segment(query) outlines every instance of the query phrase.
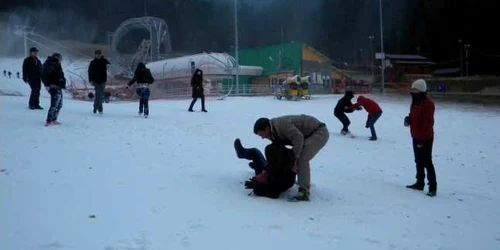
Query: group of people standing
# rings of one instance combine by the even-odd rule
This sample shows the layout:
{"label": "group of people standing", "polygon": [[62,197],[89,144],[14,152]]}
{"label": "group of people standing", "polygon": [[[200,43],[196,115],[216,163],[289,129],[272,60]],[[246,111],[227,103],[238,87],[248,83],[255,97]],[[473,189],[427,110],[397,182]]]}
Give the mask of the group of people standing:
{"label": "group of people standing", "polygon": [[[272,143],[265,148],[265,156],[256,148],[244,148],[239,138],[234,141],[235,150],[238,158],[250,160],[249,166],[255,171],[255,176],[245,182],[245,188],[252,189],[255,195],[273,198],[278,198],[284,192],[293,186],[297,176],[299,188],[298,194],[289,198],[290,201],[310,201],[310,162],[321,149],[325,146],[329,139],[329,132],[325,124],[312,116],[304,115],[297,115],[293,116],[284,116],[272,119],[260,118],[255,122],[254,133],[264,139],[269,139]],[[437,185],[435,169],[432,160],[432,150],[434,134],[434,117],[435,107],[433,102],[427,95],[427,83],[421,79],[414,82],[411,87],[412,102],[409,115],[404,118],[404,126],[409,127],[413,143],[413,149],[416,166],[416,182],[405,187],[422,191],[425,186],[426,171],[429,188],[427,195],[433,198],[437,193]],[[376,102],[364,96],[359,96],[356,104],[352,104],[351,99],[355,97],[353,91],[346,91],[344,97],[340,99],[334,111],[334,115],[340,120],[343,126],[341,134],[350,134],[348,127],[350,122],[345,114],[363,108],[369,113],[365,127],[371,130],[370,140],[375,141],[377,137],[374,127],[375,122],[382,116],[382,110]],[[291,150],[285,146],[292,146]]]}
{"label": "group of people standing", "polygon": [[[55,53],[48,57],[43,64],[38,57],[38,49],[34,47],[30,49],[30,55],[23,62],[22,69],[23,81],[31,87],[31,93],[29,99],[29,109],[34,110],[44,110],[40,105],[40,92],[43,84],[51,96],[51,100],[45,126],[59,125],[57,118],[62,106],[63,95],[61,90],[66,88],[66,81],[61,64],[62,60],[62,54]],[[105,95],[105,91],[110,63],[103,55],[101,50],[96,50],[94,59],[90,63],[88,69],[88,77],[90,84],[94,87],[95,95],[94,93],[93,113],[103,115],[103,103]],[[149,99],[151,92],[149,87],[155,80],[150,71],[143,62],[138,64],[133,77],[126,86],[127,90],[133,83],[137,83],[136,92],[139,97],[139,115],[143,115],[146,119],[149,115]],[[187,111],[194,112],[193,107],[199,97],[200,98],[203,112],[207,112],[205,105],[205,97],[203,85],[203,71],[197,68],[191,78],[192,96],[193,99]]]}

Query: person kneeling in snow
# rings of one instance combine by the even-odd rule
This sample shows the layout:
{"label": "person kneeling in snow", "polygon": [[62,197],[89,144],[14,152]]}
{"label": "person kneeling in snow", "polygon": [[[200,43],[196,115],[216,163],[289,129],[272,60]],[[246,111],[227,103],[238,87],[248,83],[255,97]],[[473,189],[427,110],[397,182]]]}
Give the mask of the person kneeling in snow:
{"label": "person kneeling in snow", "polygon": [[265,158],[259,150],[255,148],[246,149],[242,145],[240,139],[236,139],[234,145],[238,158],[253,161],[248,164],[255,172],[255,176],[245,182],[245,189],[253,189],[253,193],[256,195],[275,199],[279,198],[280,194],[291,188],[295,182],[296,174],[292,171],[293,161],[293,154],[292,150],[285,147],[285,145],[275,142],[265,147]]}

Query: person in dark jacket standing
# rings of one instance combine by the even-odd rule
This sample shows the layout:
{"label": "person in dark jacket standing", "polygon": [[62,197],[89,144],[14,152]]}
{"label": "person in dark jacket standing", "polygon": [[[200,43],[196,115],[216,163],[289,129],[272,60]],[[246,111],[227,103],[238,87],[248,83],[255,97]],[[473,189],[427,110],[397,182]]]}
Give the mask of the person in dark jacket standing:
{"label": "person in dark jacket standing", "polygon": [[361,107],[365,109],[368,113],[368,115],[365,127],[370,129],[371,133],[371,137],[368,139],[375,142],[377,139],[376,131],[375,130],[374,125],[379,118],[380,118],[382,114],[382,110],[378,104],[373,100],[366,97],[360,95],[357,100],[357,103],[354,105],[354,109],[359,110],[360,110]]}
{"label": "person in dark jacket standing", "polygon": [[52,54],[54,55],[48,57],[43,66],[43,73],[42,78],[44,85],[51,96],[50,101],[50,106],[47,117],[45,126],[59,125],[60,123],[57,121],[58,115],[62,107],[63,102],[63,98],[62,89],[66,89],[66,80],[61,66],[62,58],[61,54],[57,53]]}
{"label": "person in dark jacket standing", "polygon": [[353,92],[349,90],[347,91],[346,91],[344,96],[339,100],[334,110],[334,114],[337,119],[342,123],[343,127],[340,134],[345,135],[350,134],[349,128],[348,128],[350,124],[350,120],[349,119],[345,113],[351,113],[354,111],[354,107],[351,101],[354,96]]}
{"label": "person in dark jacket standing", "polygon": [[99,114],[103,114],[103,101],[105,89],[105,85],[107,81],[107,74],[108,66],[110,63],[102,54],[102,50],[95,50],[95,58],[91,61],[89,65],[88,72],[89,82],[94,86],[95,92],[93,113],[99,112]]}
{"label": "person in dark jacket standing", "polygon": [[22,68],[23,80],[25,83],[29,84],[30,88],[31,88],[31,92],[29,100],[29,107],[31,110],[38,109],[43,109],[39,104],[40,92],[41,88],[42,76],[42,64],[38,57],[38,50],[34,47],[30,49],[30,56],[24,59]]}
{"label": "person in dark jacket standing", "polygon": [[192,93],[192,97],[193,99],[189,107],[188,111],[190,112],[194,112],[193,107],[199,97],[201,100],[202,112],[208,112],[205,108],[205,98],[203,84],[203,71],[200,69],[196,69],[192,77],[191,81]]}
{"label": "person in dark jacket standing", "polygon": [[245,182],[245,189],[252,189],[255,195],[276,199],[284,192],[293,186],[295,182],[296,174],[292,171],[293,159],[293,152],[282,144],[276,143],[272,143],[266,146],[265,151],[265,159],[260,150],[253,148],[244,148],[241,143],[240,139],[236,139],[234,143],[235,150],[238,158],[250,160],[249,166],[255,171],[255,176]]}
{"label": "person in dark jacket standing", "polygon": [[137,82],[137,86],[136,91],[140,98],[139,103],[139,115],[144,114],[144,117],[147,118],[149,114],[149,102],[150,92],[149,85],[153,83],[154,79],[149,69],[142,62],[137,64],[138,65],[134,73],[134,76],[128,84],[127,88]]}
{"label": "person in dark jacket standing", "polygon": [[407,188],[419,190],[423,190],[425,185],[425,169],[427,172],[427,178],[429,186],[428,196],[433,197],[437,194],[437,183],[435,170],[432,159],[432,152],[434,133],[434,118],[435,106],[432,100],[426,95],[427,87],[425,80],[419,79],[414,82],[411,87],[412,102],[409,115],[405,118],[404,122],[405,126],[410,127],[410,130],[413,141],[413,148],[416,166],[416,178],[417,180],[415,184],[406,186]]}
{"label": "person in dark jacket standing", "polygon": [[255,122],[254,129],[254,133],[264,139],[270,140],[275,143],[292,146],[293,156],[293,165],[292,169],[298,176],[299,191],[297,195],[290,198],[289,201],[309,201],[310,193],[310,162],[315,156],[326,144],[329,139],[329,133],[326,125],[314,117],[306,115],[289,115],[272,119],[264,118],[260,118]]}

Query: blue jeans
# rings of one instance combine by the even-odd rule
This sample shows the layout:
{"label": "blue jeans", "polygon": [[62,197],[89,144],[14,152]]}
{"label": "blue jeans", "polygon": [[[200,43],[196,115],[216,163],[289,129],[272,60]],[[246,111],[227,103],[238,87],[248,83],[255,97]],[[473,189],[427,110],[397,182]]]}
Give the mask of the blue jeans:
{"label": "blue jeans", "polygon": [[62,105],[63,95],[61,89],[56,89],[50,88],[49,91],[48,91],[51,97],[50,108],[49,108],[46,122],[49,123],[57,120],[60,109],[61,111]]}
{"label": "blue jeans", "polygon": [[252,148],[248,149],[244,148],[238,149],[240,148],[236,148],[236,151],[238,158],[250,160],[249,166],[255,171],[256,175],[260,174],[261,173],[265,170],[267,163],[265,158],[261,152],[261,151],[256,148]]}
{"label": "blue jeans", "polygon": [[148,103],[150,95],[150,89],[146,87],[138,87],[136,90],[137,96],[138,94],[140,98],[139,103],[139,113],[144,113],[144,115],[148,115],[149,113],[149,107]]}
{"label": "blue jeans", "polygon": [[376,139],[377,137],[376,132],[374,126],[374,125],[378,119],[379,119],[382,114],[382,112],[378,112],[380,113],[370,114],[369,113],[368,117],[366,125],[367,129],[369,127],[370,129],[372,138]]}

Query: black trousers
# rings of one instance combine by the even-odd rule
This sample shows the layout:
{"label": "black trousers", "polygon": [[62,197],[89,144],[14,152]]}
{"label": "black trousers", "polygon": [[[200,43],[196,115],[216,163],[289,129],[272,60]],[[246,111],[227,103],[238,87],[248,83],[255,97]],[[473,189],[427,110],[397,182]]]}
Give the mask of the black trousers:
{"label": "black trousers", "polygon": [[342,131],[349,132],[348,128],[350,124],[350,120],[349,119],[345,114],[346,113],[334,113],[335,117],[339,118],[338,119],[343,125]]}
{"label": "black trousers", "polygon": [[[189,107],[189,110],[192,110],[194,105],[196,102],[198,98],[198,96],[194,96],[196,97],[193,97],[193,99]],[[199,97],[201,100],[202,111],[203,110],[205,110],[205,97],[204,95]]]}
{"label": "black trousers", "polygon": [[[428,139],[422,140],[413,139],[413,147],[415,159],[416,167],[416,175],[417,183],[424,185],[426,176],[425,171],[427,171],[427,178],[429,185],[429,191],[435,191],[437,187],[436,175],[434,166],[432,160],[433,137]],[[421,144],[422,145],[420,148],[417,146]]]}
{"label": "black trousers", "polygon": [[41,81],[29,81],[29,85],[31,89],[31,92],[29,100],[29,107],[37,107],[39,106],[39,102],[41,87]]}

